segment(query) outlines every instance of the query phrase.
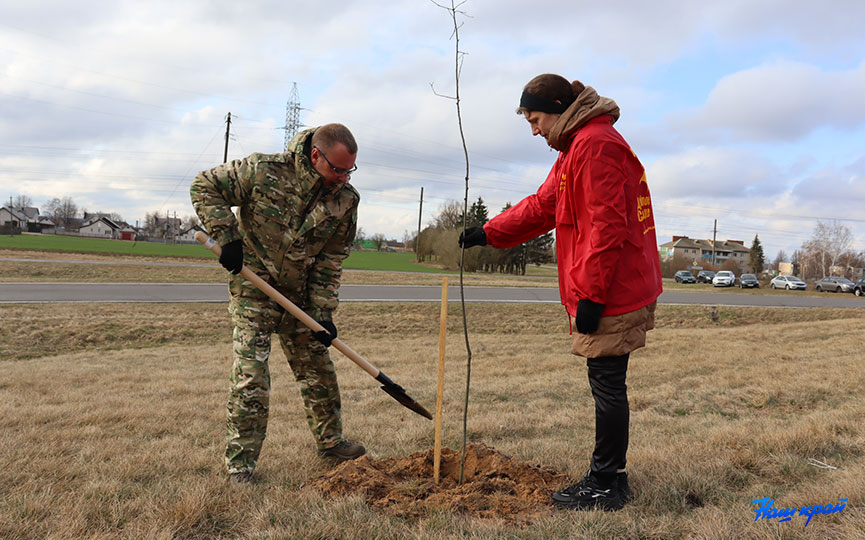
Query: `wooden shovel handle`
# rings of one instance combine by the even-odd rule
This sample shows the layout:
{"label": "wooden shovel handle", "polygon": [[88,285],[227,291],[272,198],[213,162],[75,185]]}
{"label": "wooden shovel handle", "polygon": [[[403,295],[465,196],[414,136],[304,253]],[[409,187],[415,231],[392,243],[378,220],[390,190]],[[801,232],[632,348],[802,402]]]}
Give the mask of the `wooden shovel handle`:
{"label": "wooden shovel handle", "polygon": [[[314,331],[321,331],[325,330],[320,324],[278,291],[249,269],[243,266],[240,273],[243,277],[251,282],[269,297],[275,301],[306,326]],[[339,339],[335,338],[331,344],[375,379],[381,371]],[[198,230],[193,237],[219,257],[221,254],[221,245],[204,233]]]}

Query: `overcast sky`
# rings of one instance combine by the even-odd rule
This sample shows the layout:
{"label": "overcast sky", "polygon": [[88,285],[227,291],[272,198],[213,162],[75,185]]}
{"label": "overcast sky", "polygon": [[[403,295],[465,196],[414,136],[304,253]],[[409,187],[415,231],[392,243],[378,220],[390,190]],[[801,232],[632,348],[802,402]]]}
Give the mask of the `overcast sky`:
{"label": "overcast sky", "polygon": [[[465,167],[453,101],[434,95],[454,93],[454,47],[450,14],[427,0],[337,2],[104,0],[77,1],[3,2],[0,13],[0,196],[28,195],[41,208],[49,198],[68,196],[88,211],[117,212],[133,225],[148,212],[193,214],[187,190],[196,173],[222,162],[226,113],[232,113],[229,159],[284,149],[285,106],[296,81],[305,125],[342,122],[351,128],[359,142],[358,169],[351,181],[361,193],[360,225],[366,234],[382,233],[396,239],[417,228],[419,191],[424,186],[423,225],[430,223],[442,203],[463,198]],[[854,230],[855,250],[865,249],[865,11],[864,1],[734,0],[711,2],[664,0],[622,2],[470,0],[463,5],[460,48],[465,52],[460,89],[463,123],[470,156],[470,199],[484,198],[493,214],[538,189],[556,156],[515,112],[523,85],[537,74],[549,72],[580,80],[618,102],[622,115],[616,126],[646,165],[660,244],[677,235],[711,239],[714,218],[718,220],[718,238],[751,241],[758,232],[770,261],[783,248],[788,255],[810,237],[817,219],[836,220]]]}

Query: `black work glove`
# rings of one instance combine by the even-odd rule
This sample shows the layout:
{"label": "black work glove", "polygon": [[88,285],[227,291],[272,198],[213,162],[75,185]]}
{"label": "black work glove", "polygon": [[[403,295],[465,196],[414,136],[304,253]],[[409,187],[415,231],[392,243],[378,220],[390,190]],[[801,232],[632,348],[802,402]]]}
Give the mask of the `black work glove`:
{"label": "black work glove", "polygon": [[596,332],[599,326],[601,315],[605,306],[587,299],[579,299],[576,315],[576,325],[578,333],[587,334],[592,334]]}
{"label": "black work glove", "polygon": [[236,240],[225,244],[222,248],[221,254],[219,258],[219,263],[227,270],[237,275],[240,272],[243,265],[243,253],[242,240]]}
{"label": "black work glove", "polygon": [[464,232],[460,234],[458,242],[461,247],[469,248],[476,246],[486,246],[487,242],[486,235],[483,227],[472,227],[466,229]]}
{"label": "black work glove", "polygon": [[332,342],[337,336],[337,329],[332,321],[322,321],[319,323],[325,330],[312,332],[312,338],[329,348]]}

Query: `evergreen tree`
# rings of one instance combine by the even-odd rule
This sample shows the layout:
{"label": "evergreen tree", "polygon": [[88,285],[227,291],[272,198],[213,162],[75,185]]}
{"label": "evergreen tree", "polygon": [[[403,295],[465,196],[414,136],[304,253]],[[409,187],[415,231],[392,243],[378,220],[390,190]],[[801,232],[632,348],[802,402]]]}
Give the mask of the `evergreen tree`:
{"label": "evergreen tree", "polygon": [[480,196],[478,200],[471,205],[467,219],[467,227],[477,227],[482,226],[489,220],[488,215],[488,209]]}
{"label": "evergreen tree", "polygon": [[762,245],[757,235],[756,234],[750,250],[750,267],[753,274],[759,275],[763,269],[765,261],[764,253]]}
{"label": "evergreen tree", "polygon": [[551,248],[554,240],[552,231],[528,241],[524,244],[526,247],[526,263],[539,266],[544,263],[550,262],[552,258]]}

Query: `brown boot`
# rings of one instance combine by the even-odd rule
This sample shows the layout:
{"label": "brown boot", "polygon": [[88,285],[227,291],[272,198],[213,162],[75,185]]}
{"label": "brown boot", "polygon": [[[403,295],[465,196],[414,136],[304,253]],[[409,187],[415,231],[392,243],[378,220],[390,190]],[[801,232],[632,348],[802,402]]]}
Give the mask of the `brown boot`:
{"label": "brown boot", "polygon": [[333,447],[325,449],[319,451],[320,455],[327,457],[334,457],[343,460],[351,460],[363,456],[366,452],[365,448],[360,444],[352,443],[346,440],[343,440]]}

